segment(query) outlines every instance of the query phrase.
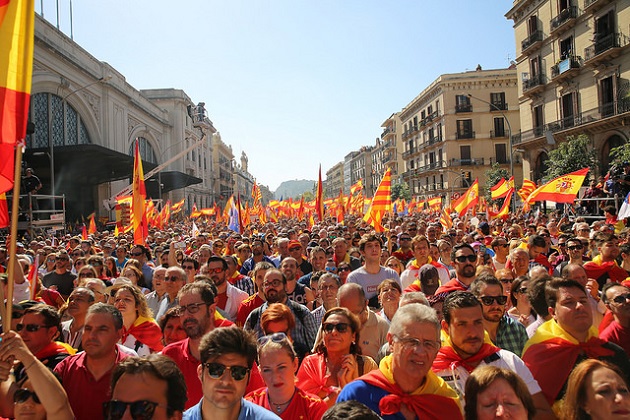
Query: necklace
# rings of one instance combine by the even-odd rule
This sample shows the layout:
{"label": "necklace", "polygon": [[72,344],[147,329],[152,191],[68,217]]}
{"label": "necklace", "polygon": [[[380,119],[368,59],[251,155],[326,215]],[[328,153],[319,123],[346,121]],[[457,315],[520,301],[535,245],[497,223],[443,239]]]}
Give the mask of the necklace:
{"label": "necklace", "polygon": [[285,406],[287,406],[291,401],[295,392],[295,389],[294,392],[291,396],[290,399],[283,403],[276,403],[272,402],[269,395],[268,396],[269,401],[271,405],[275,407],[276,410],[279,414],[283,409],[283,407],[286,408]]}

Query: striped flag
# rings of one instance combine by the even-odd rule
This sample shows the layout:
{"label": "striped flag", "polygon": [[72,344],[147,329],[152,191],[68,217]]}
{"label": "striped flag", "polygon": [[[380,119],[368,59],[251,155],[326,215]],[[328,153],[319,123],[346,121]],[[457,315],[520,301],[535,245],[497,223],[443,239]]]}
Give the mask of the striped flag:
{"label": "striped flag", "polygon": [[461,216],[465,215],[467,211],[477,205],[479,198],[479,191],[478,180],[477,178],[463,196],[457,200],[453,205],[453,209]]}
{"label": "striped flag", "polygon": [[584,168],[584,169],[560,176],[539,187],[530,194],[529,195],[526,200],[527,203],[549,200],[557,203],[570,203],[574,201],[580,189],[589,170],[589,168]]}
{"label": "striped flag", "polygon": [[536,183],[530,180],[524,178],[522,187],[518,190],[518,194],[524,202],[528,198],[529,196],[537,187]]}
{"label": "striped flag", "polygon": [[144,180],[144,176],[138,142],[136,140],[134,156],[134,168],[132,189],[133,193],[132,198],[132,210],[133,218],[132,222],[134,234],[134,244],[145,244],[146,237],[148,236],[148,224],[145,209],[146,192]]}
{"label": "striped flag", "polygon": [[374,228],[376,232],[383,232],[384,230],[381,221],[384,215],[391,210],[391,170],[389,167],[385,173],[373,198],[363,218],[364,221],[370,224]]}
{"label": "striped flag", "polygon": [[503,178],[496,184],[490,188],[492,200],[503,198],[507,195],[509,190],[514,188],[514,177],[512,177],[507,181]]}
{"label": "striped flag", "polygon": [[25,139],[32,79],[32,69],[34,42],[34,0],[0,0],[0,192],[6,192],[13,188],[15,163],[15,157],[14,148],[17,142]]}
{"label": "striped flag", "polygon": [[350,187],[350,194],[353,195],[358,192],[363,190],[363,180],[361,179],[360,178],[357,182]]}

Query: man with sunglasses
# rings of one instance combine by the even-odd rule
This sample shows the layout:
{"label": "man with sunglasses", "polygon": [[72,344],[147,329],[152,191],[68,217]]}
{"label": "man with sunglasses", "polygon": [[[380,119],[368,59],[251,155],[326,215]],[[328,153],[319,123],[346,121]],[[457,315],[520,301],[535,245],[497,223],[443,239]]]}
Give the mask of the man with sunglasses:
{"label": "man with sunglasses", "polygon": [[433,363],[432,370],[455,390],[463,401],[464,397],[465,384],[469,376],[477,367],[488,365],[510,370],[516,373],[522,378],[534,400],[537,414],[544,414],[539,418],[554,418],[549,406],[542,393],[540,387],[523,361],[514,353],[499,348],[484,339],[484,318],[482,304],[475,295],[469,292],[461,291],[456,291],[446,296],[443,307],[443,314],[444,318],[441,322],[443,336],[446,337]]}
{"label": "man with sunglasses", "polygon": [[207,260],[205,268],[217,289],[216,303],[217,308],[221,309],[230,321],[235,322],[239,304],[248,297],[247,293],[237,288],[228,282],[228,273],[227,275],[228,266],[227,262],[221,257],[214,255]]}
{"label": "man with sunglasses", "polygon": [[506,239],[501,236],[497,236],[492,240],[491,245],[492,249],[495,254],[492,258],[492,262],[496,271],[499,270],[504,269],[506,265],[509,252],[509,245]]}
{"label": "man with sunglasses", "polygon": [[64,299],[67,299],[74,287],[74,281],[77,276],[71,273],[68,268],[69,260],[69,255],[64,251],[62,252],[58,252],[55,257],[55,271],[44,276],[42,280],[43,285],[47,288],[51,288],[51,286],[55,286]]}
{"label": "man with sunglasses", "polygon": [[128,357],[115,367],[112,375],[111,394],[111,400],[104,404],[104,414],[106,420],[121,420],[129,410],[132,419],[161,419],[178,420],[182,418],[186,399],[186,383],[183,375],[175,363],[168,357],[154,354],[143,357]]}
{"label": "man with sunglasses", "polygon": [[618,283],[607,283],[602,290],[602,300],[613,315],[613,320],[604,330],[600,332],[599,337],[607,341],[615,343],[624,349],[626,353],[630,356],[630,288]]}
{"label": "man with sunglasses", "polygon": [[204,336],[199,347],[201,362],[197,369],[197,376],[201,384],[203,393],[197,404],[184,412],[183,419],[188,420],[258,420],[279,419],[276,415],[262,407],[245,400],[243,397],[246,393],[257,354],[256,338],[237,327],[217,329]]}
{"label": "man with sunglasses", "polygon": [[459,243],[452,248],[451,255],[454,266],[455,264],[456,277],[452,279],[448,282],[442,285],[436,290],[435,295],[448,294],[458,290],[467,291],[474,280],[476,276],[476,267],[477,255],[471,245],[464,243]]}
{"label": "man with sunglasses", "polygon": [[497,346],[502,349],[510,351],[520,357],[524,346],[528,339],[527,331],[523,325],[506,314],[506,308],[507,298],[503,292],[503,288],[501,282],[495,277],[491,275],[482,275],[475,280],[471,285],[470,291],[475,295],[482,305],[483,321],[484,327],[488,334],[491,341]]}
{"label": "man with sunglasses", "polygon": [[152,289],[152,283],[154,267],[150,266],[147,262],[151,260],[151,255],[150,250],[143,245],[139,244],[135,244],[131,250],[131,257],[139,261],[142,267],[141,270],[144,277],[147,288]]}
{"label": "man with sunglasses", "polygon": [[164,278],[164,286],[166,293],[160,302],[160,305],[155,318],[157,321],[170,309],[178,305],[178,301],[177,297],[179,292],[187,282],[187,274],[180,266],[171,266],[166,271]]}

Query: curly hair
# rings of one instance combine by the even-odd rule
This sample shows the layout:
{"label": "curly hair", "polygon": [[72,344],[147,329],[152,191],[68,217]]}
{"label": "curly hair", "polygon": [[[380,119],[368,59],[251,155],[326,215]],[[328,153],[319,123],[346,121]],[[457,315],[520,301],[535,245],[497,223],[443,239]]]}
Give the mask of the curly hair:
{"label": "curly hair", "polygon": [[151,310],[148,306],[147,301],[144,295],[141,290],[137,286],[125,284],[123,284],[116,288],[116,294],[118,294],[121,290],[125,290],[132,294],[136,305],[136,311],[139,316],[147,318],[152,318],[153,314]]}

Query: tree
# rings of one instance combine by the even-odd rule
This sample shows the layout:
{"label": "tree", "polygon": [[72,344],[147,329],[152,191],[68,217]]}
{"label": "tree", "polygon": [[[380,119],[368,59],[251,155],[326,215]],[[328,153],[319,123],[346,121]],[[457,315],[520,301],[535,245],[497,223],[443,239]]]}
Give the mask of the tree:
{"label": "tree", "polygon": [[484,192],[483,192],[487,202],[489,203],[492,201],[491,196],[490,188],[494,186],[504,177],[507,181],[510,176],[508,171],[500,166],[498,162],[492,164],[491,168],[485,172],[486,178],[486,183],[484,187]]}
{"label": "tree", "polygon": [[623,162],[630,162],[630,143],[626,143],[612,149],[611,150],[609,155],[611,159],[610,164],[610,168],[605,168],[613,170],[616,169],[620,172],[623,170]]}
{"label": "tree", "polygon": [[299,201],[302,196],[304,197],[304,201],[307,202],[315,200],[315,196],[312,192],[308,191],[306,191],[300,196],[294,198],[294,202],[295,200]]}
{"label": "tree", "polygon": [[393,184],[391,188],[391,197],[392,201],[393,201],[399,198],[402,198],[408,201],[411,199],[411,195],[408,184],[404,181],[400,183]]}
{"label": "tree", "polygon": [[548,169],[545,173],[545,182],[561,176],[587,167],[591,168],[585,180],[585,185],[588,185],[590,174],[597,171],[597,160],[596,153],[591,144],[591,142],[587,135],[581,134],[577,136],[569,136],[566,142],[559,143],[556,149],[550,151],[546,163]]}

